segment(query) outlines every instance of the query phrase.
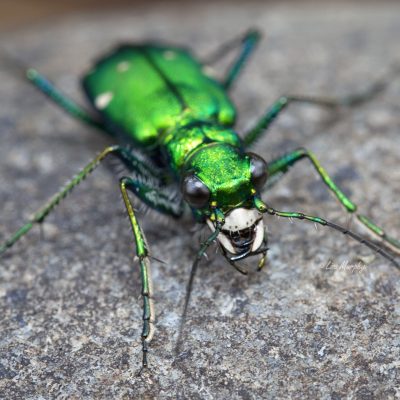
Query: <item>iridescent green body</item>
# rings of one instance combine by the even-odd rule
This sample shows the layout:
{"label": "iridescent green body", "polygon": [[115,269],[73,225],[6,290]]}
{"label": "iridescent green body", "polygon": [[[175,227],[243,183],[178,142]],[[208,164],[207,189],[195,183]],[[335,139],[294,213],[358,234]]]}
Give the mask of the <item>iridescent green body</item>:
{"label": "iridescent green body", "polygon": [[235,119],[235,110],[225,91],[220,83],[204,74],[202,65],[186,50],[178,48],[149,45],[121,46],[97,62],[94,67],[83,79],[83,86],[90,100],[99,111],[112,131],[118,130],[129,136],[136,144],[144,148],[162,145],[164,135],[177,127],[197,120],[210,122],[224,126],[232,126]]}
{"label": "iridescent green body", "polygon": [[[257,264],[259,270],[264,266],[268,249],[263,215],[310,221],[336,230],[357,240],[388,259],[399,269],[399,263],[379,246],[348,229],[319,217],[292,211],[278,211],[261,200],[263,193],[300,160],[308,159],[322,181],[348,213],[354,213],[361,225],[393,251],[400,254],[400,242],[389,235],[365,215],[357,213],[357,207],[336,185],[311,151],[300,148],[276,158],[268,164],[259,156],[247,151],[267,130],[276,117],[291,103],[299,102],[328,107],[352,106],[369,99],[385,87],[386,81],[377,81],[364,92],[338,99],[301,96],[282,96],[265,112],[252,129],[239,136],[234,129],[236,110],[228,96],[228,91],[239,75],[260,37],[257,31],[251,30],[238,39],[224,44],[208,62],[200,62],[187,49],[156,44],[124,45],[101,58],[83,79],[83,87],[95,111],[94,116],[65,95],[43,76],[33,69],[27,70],[27,77],[33,84],[73,117],[112,136],[118,144],[106,148],[92,160],[22,226],[0,246],[0,255],[12,246],[36,224],[42,223],[55,207],[107,157],[116,156],[127,168],[130,173],[120,178],[120,189],[132,229],[141,274],[143,302],[142,365],[146,368],[148,347],[154,332],[154,318],[153,297],[150,275],[150,254],[131,195],[151,208],[172,218],[180,218],[188,205],[197,221],[207,224],[212,232],[201,246],[192,267],[178,339],[178,349],[196,268],[207,248],[216,241],[228,262],[242,273],[248,273],[236,264],[247,257],[262,256]],[[208,66],[238,46],[240,50],[222,79],[209,77]]]}
{"label": "iridescent green body", "polygon": [[[180,181],[187,159],[192,158],[191,168],[199,169],[199,177],[212,190],[213,200],[226,210],[242,203],[243,190],[251,193],[249,159],[240,156],[243,151],[241,139],[231,128],[235,121],[236,113],[234,107],[221,83],[207,75],[204,66],[192,56],[190,52],[181,48],[150,45],[122,46],[98,61],[94,67],[83,79],[83,86],[93,106],[99,111],[109,132],[122,136],[144,151],[149,153],[164,165],[168,166],[176,179]],[[215,169],[215,165],[224,165],[224,168]]]}

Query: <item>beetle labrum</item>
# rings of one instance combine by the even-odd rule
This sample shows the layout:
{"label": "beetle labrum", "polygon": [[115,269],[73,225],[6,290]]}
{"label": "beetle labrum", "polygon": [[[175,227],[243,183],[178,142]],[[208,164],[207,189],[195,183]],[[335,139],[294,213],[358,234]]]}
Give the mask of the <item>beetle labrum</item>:
{"label": "beetle labrum", "polygon": [[[185,316],[197,264],[212,243],[217,242],[228,262],[242,273],[246,273],[237,262],[246,258],[258,255],[258,270],[264,266],[267,252],[267,237],[264,227],[263,215],[304,220],[332,228],[350,236],[382,255],[400,268],[394,257],[380,246],[349,230],[325,219],[297,212],[279,211],[262,201],[261,194],[301,159],[308,159],[324,183],[348,212],[356,215],[357,220],[386,247],[400,255],[400,242],[388,235],[366,216],[357,213],[357,207],[332,180],[311,151],[301,148],[266,163],[260,156],[248,150],[263,134],[279,114],[292,102],[302,102],[326,107],[351,106],[366,100],[382,89],[385,82],[377,82],[365,92],[337,99],[300,96],[282,96],[269,108],[252,129],[240,136],[233,130],[236,111],[227,94],[246,64],[260,37],[257,31],[251,30],[239,38],[222,45],[207,62],[200,62],[186,49],[158,44],[123,45],[101,58],[83,78],[83,88],[94,110],[91,114],[65,95],[43,76],[33,69],[27,70],[27,77],[35,86],[73,117],[110,135],[121,144],[108,147],[90,162],[40,209],[33,216],[29,221],[0,246],[0,255],[12,246],[36,224],[40,224],[61,200],[105,159],[114,156],[129,170],[129,175],[120,178],[120,189],[133,232],[142,281],[143,311],[143,329],[142,333],[143,367],[147,366],[148,346],[154,334],[154,314],[150,274],[150,254],[131,199],[132,194],[149,207],[172,218],[180,218],[189,207],[196,221],[208,225],[212,233],[201,246],[193,264],[184,309]],[[236,48],[238,53],[221,81],[208,75],[206,67]],[[138,157],[137,150],[143,155]]]}

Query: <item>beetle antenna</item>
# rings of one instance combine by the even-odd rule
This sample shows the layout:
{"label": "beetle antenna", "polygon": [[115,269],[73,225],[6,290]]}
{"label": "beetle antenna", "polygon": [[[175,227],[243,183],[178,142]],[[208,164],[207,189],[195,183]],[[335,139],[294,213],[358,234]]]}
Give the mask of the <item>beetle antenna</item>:
{"label": "beetle antenna", "polygon": [[295,219],[306,220],[325,226],[329,227],[351,237],[362,244],[368,247],[390,261],[394,266],[400,270],[400,264],[396,261],[394,257],[387,252],[380,246],[358,234],[342,226],[332,222],[326,220],[319,217],[306,215],[302,213],[294,212],[278,211],[262,202],[261,198],[254,197],[254,203],[259,212],[282,217]]}
{"label": "beetle antenna", "polygon": [[184,327],[186,320],[188,305],[190,300],[193,284],[194,278],[196,274],[197,268],[200,261],[208,248],[218,236],[222,228],[222,224],[217,223],[215,230],[202,244],[192,265],[190,276],[187,286],[184,306],[178,333],[178,338],[177,343],[175,349],[175,353],[178,354],[182,343],[182,335]]}
{"label": "beetle antenna", "polygon": [[362,244],[368,247],[382,256],[390,261],[394,266],[400,270],[400,264],[387,252],[380,246],[358,234],[340,225],[328,221],[324,221],[327,223],[325,225],[353,238]]}

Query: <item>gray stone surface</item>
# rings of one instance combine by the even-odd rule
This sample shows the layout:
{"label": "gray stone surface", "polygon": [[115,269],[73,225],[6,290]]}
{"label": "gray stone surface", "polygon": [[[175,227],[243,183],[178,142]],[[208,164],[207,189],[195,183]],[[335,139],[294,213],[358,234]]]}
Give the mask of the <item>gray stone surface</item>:
{"label": "gray stone surface", "polygon": [[[115,179],[107,168],[101,168],[72,194],[44,224],[43,237],[36,228],[0,260],[0,399],[125,398],[256,399],[260,398],[385,399],[399,398],[399,273],[385,260],[340,234],[305,223],[268,219],[271,249],[266,270],[243,278],[219,257],[201,265],[195,284],[181,356],[174,356],[174,347],[189,270],[197,245],[192,238],[191,224],[165,224],[160,219],[143,216],[144,227],[154,255],[166,263],[153,262],[157,317],[156,334],[151,346],[149,371],[137,377],[140,364],[141,299],[138,266],[132,263],[131,237]],[[341,94],[360,89],[388,70],[391,63],[400,58],[400,8],[394,4],[374,6],[325,5],[223,4],[217,5],[166,6],[100,15],[96,12],[3,35],[0,43],[53,79],[64,91],[82,100],[77,78],[95,56],[121,41],[161,38],[192,46],[200,54],[205,54],[219,43],[255,25],[261,28],[266,37],[232,95],[240,111],[239,131],[245,129],[280,93]],[[343,110],[335,114],[308,106],[293,106],[275,125],[256,149],[268,159],[301,144],[313,150],[336,179],[365,212],[399,238],[400,190],[400,82],[398,78],[382,95],[354,110]],[[20,78],[15,70],[1,66],[0,129],[0,239],[14,230],[107,142],[95,132],[67,117]],[[266,196],[275,207],[310,212],[347,224],[348,218],[317,179],[305,161]],[[359,271],[322,269],[331,258],[336,264],[367,265]]]}

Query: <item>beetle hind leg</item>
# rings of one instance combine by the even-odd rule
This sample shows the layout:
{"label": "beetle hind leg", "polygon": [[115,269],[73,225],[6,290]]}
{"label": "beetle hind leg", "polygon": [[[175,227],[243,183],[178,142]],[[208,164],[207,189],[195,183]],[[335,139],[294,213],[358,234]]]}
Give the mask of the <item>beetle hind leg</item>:
{"label": "beetle hind leg", "polygon": [[60,90],[50,81],[33,68],[29,68],[26,72],[27,79],[39,90],[43,93],[62,109],[75,118],[88,125],[99,129],[104,132],[108,133],[105,126],[100,120],[93,116],[85,109],[70,98]]}
{"label": "beetle hind leg", "polygon": [[241,36],[222,44],[216,51],[203,61],[204,64],[209,65],[217,62],[234,49],[238,48],[241,49],[226,72],[221,82],[225,89],[229,90],[236,80],[249,60],[251,55],[254,51],[258,42],[259,42],[261,35],[259,31],[254,29],[251,29]]}

